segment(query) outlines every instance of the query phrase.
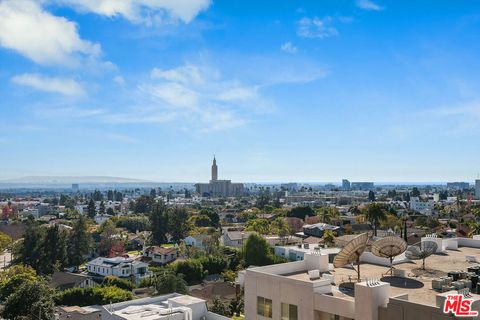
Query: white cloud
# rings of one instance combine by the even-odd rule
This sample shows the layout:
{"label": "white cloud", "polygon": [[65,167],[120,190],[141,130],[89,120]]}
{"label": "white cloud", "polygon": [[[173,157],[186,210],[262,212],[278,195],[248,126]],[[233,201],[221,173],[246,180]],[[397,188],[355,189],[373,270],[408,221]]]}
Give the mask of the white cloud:
{"label": "white cloud", "polygon": [[280,48],[281,50],[285,52],[294,54],[297,53],[298,49],[296,46],[294,46],[291,42],[287,42],[283,44],[282,44]]}
{"label": "white cloud", "polygon": [[247,85],[235,80],[223,80],[218,71],[204,66],[186,64],[176,68],[166,69],[155,68],[151,71],[150,80],[139,85],[136,95],[136,106],[101,116],[103,120],[110,123],[181,123],[181,127],[187,127],[206,132],[222,130],[244,126],[250,117],[254,114],[271,110],[269,103],[261,97],[258,91],[260,87]]}
{"label": "white cloud", "polygon": [[28,86],[41,91],[51,92],[58,93],[65,95],[74,96],[80,96],[85,94],[83,87],[75,80],[70,78],[56,77],[46,77],[42,75],[38,74],[31,74],[27,73],[20,75],[14,76],[11,80],[15,83],[19,85]]}
{"label": "white cloud", "polygon": [[338,35],[338,30],[332,26],[333,22],[333,18],[328,16],[323,19],[316,17],[312,18],[304,17],[298,21],[298,26],[297,33],[300,37],[309,38],[318,38],[322,39]]}
{"label": "white cloud", "polygon": [[37,63],[47,65],[59,64],[66,65],[74,65],[79,57],[84,57],[95,59],[100,55],[101,51],[100,45],[80,39],[76,24],[62,17],[55,16],[44,10],[39,4],[43,1],[23,0],[4,0],[0,2],[0,45],[6,48],[14,50]]}
{"label": "white cloud", "polygon": [[358,0],[356,3],[358,7],[364,10],[375,11],[379,11],[384,10],[382,9],[384,8],[377,4],[372,1],[368,0]]}
{"label": "white cloud", "polygon": [[118,75],[113,78],[113,82],[114,82],[120,86],[124,86],[126,84],[125,79],[121,76]]}
{"label": "white cloud", "polygon": [[105,137],[108,139],[119,142],[123,143],[130,144],[138,142],[138,140],[130,136],[122,134],[116,133],[108,133],[102,135],[102,138]]}
{"label": "white cloud", "polygon": [[151,72],[151,77],[155,79],[162,79],[170,81],[175,82],[186,84],[194,84],[196,85],[201,84],[205,81],[202,77],[200,69],[196,66],[192,65],[186,65],[173,69],[167,70],[163,70],[158,68],[154,68]]}
{"label": "white cloud", "polygon": [[92,12],[96,14],[111,17],[120,16],[134,23],[146,23],[150,24],[154,21],[159,20],[164,20],[168,18],[182,21],[187,24],[194,19],[200,12],[207,9],[211,5],[211,0],[65,0],[55,1],[51,0],[51,2],[58,3],[71,6],[80,11]]}

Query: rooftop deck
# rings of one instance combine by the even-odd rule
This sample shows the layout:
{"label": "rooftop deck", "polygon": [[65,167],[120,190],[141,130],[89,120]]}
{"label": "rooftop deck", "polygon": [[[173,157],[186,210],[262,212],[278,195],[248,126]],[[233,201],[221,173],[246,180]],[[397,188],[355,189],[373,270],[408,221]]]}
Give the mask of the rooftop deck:
{"label": "rooftop deck", "polygon": [[[468,267],[478,263],[466,262],[466,256],[476,256],[480,262],[480,248],[461,247],[456,250],[447,250],[443,253],[439,254],[434,254],[426,259],[426,271],[421,270],[422,262],[421,260],[397,264],[394,268],[406,271],[407,278],[390,277],[388,267],[366,263],[361,263],[360,268],[362,281],[368,278],[373,278],[380,279],[391,284],[390,293],[391,297],[407,294],[409,299],[421,304],[431,305],[435,305],[436,301],[436,296],[439,292],[432,289],[432,279],[445,275],[451,271],[466,271]],[[332,295],[353,299],[353,285],[349,281],[355,282],[357,277],[357,271],[347,266],[340,268],[330,268],[330,273],[334,276],[335,286]],[[282,275],[288,278],[303,281],[311,281],[306,271],[301,272],[295,272]]]}

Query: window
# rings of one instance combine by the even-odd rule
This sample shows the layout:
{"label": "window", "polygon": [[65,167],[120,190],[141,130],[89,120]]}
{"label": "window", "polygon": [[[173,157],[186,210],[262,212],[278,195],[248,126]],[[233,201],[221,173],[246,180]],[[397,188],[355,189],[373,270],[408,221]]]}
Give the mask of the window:
{"label": "window", "polygon": [[296,305],[295,305],[283,303],[281,305],[281,320],[297,320],[298,318],[298,309]]}
{"label": "window", "polygon": [[272,318],[272,300],[257,296],[257,314],[264,317],[271,318]]}

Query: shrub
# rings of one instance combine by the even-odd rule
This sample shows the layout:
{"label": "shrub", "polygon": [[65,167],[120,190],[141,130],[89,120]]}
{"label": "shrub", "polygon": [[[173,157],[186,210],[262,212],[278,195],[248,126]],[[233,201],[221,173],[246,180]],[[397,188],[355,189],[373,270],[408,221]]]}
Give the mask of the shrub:
{"label": "shrub", "polygon": [[221,256],[216,255],[218,256],[208,255],[210,256],[206,256],[198,258],[198,260],[201,264],[203,268],[203,270],[209,274],[209,275],[214,274],[219,274],[224,271],[227,267],[228,266],[228,262],[226,258]]}
{"label": "shrub", "polygon": [[133,298],[133,294],[129,291],[124,290],[115,286],[98,286],[100,287],[88,288],[76,288],[68,289],[59,293],[55,298],[56,305],[61,305],[74,306],[72,305],[84,306],[98,304],[105,305],[103,304],[115,303],[130,300]]}
{"label": "shrub", "polygon": [[104,278],[103,285],[106,286],[115,286],[122,289],[126,290],[131,291],[136,287],[134,283],[126,279],[122,279],[114,276],[108,276]]}
{"label": "shrub", "polygon": [[184,275],[186,282],[190,285],[197,284],[201,282],[205,275],[205,273],[202,264],[196,259],[190,259],[192,260],[178,261],[173,264],[173,269],[176,273],[180,273]]}

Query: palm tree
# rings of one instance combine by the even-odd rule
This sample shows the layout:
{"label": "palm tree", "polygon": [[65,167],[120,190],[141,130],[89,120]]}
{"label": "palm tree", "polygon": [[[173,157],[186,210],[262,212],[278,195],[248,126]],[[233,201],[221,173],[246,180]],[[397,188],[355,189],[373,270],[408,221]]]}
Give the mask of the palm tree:
{"label": "palm tree", "polygon": [[370,203],[363,208],[363,213],[368,221],[374,226],[374,235],[377,236],[377,228],[381,220],[384,220],[386,217],[386,212],[384,206],[378,203]]}
{"label": "palm tree", "polygon": [[338,209],[334,207],[321,207],[321,208],[317,210],[317,214],[321,219],[323,223],[331,223],[332,220],[334,220],[340,215]]}
{"label": "palm tree", "polygon": [[477,235],[480,234],[480,222],[474,222],[470,224],[469,223],[470,231],[468,236],[470,237],[473,237],[473,235]]}

